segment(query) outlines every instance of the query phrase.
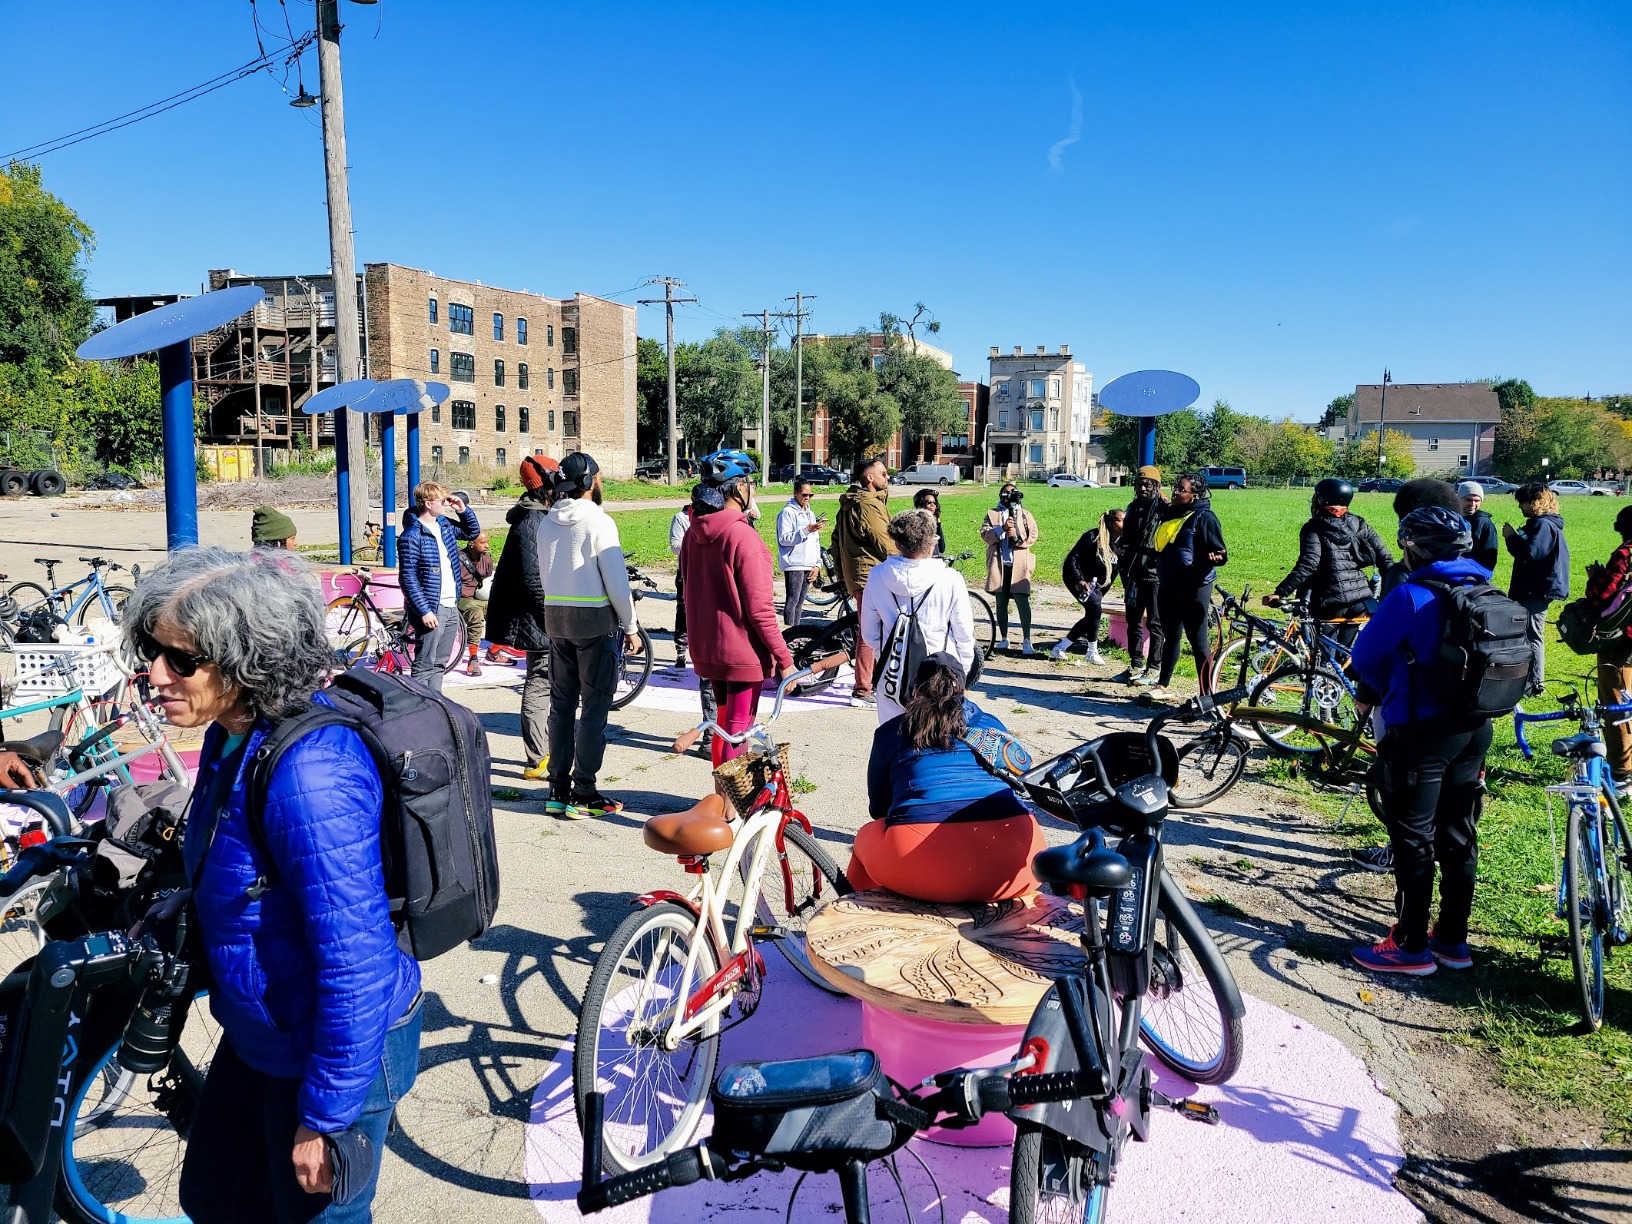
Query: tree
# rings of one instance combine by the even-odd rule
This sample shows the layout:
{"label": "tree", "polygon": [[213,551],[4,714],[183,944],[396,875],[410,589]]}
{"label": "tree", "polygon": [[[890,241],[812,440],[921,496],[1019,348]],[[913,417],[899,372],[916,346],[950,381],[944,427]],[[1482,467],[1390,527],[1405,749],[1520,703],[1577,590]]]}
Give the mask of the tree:
{"label": "tree", "polygon": [[1412,437],[1400,431],[1384,429],[1382,439],[1382,464],[1378,464],[1378,441],[1375,433],[1359,436],[1335,447],[1331,467],[1333,473],[1355,481],[1380,476],[1408,479],[1415,471]]}
{"label": "tree", "polygon": [[1202,420],[1201,438],[1199,443],[1200,457],[1204,464],[1244,465],[1240,448],[1240,435],[1249,422],[1257,419],[1235,411],[1227,400],[1217,399]]}
{"label": "tree", "polygon": [[827,407],[829,414],[829,447],[839,461],[848,464],[882,449],[902,426],[901,406],[894,396],[880,386],[880,373],[872,367],[870,341],[865,330],[849,335],[831,336],[805,347],[805,382],[814,392],[813,401]]}
{"label": "tree", "polygon": [[[1205,431],[1202,418],[1191,408],[1156,418],[1156,463],[1170,477],[1192,470],[1209,461],[1205,454]],[[1140,419],[1112,413],[1104,437],[1108,463],[1132,469],[1138,467]]]}
{"label": "tree", "polygon": [[744,425],[757,416],[760,400],[759,380],[752,353],[733,331],[722,328],[702,344],[684,343],[676,347],[678,413],[683,431],[690,441],[692,453],[705,453],[723,446],[739,446]]}
{"label": "tree", "polygon": [[1334,459],[1332,443],[1313,429],[1288,417],[1273,425],[1259,468],[1265,476],[1283,481],[1327,475],[1331,470]]}
{"label": "tree", "polygon": [[1523,379],[1509,378],[1485,380],[1497,394],[1504,419],[1510,410],[1529,409],[1534,407],[1537,398],[1529,383]]}
{"label": "tree", "polygon": [[644,456],[667,456],[667,448],[665,443],[667,415],[667,365],[664,344],[652,338],[638,337],[637,342],[637,454]]}
{"label": "tree", "polygon": [[1352,392],[1332,398],[1316,425],[1319,429],[1327,429],[1347,421],[1355,405],[1355,396]]}
{"label": "tree", "polygon": [[53,373],[65,369],[73,359],[73,350],[90,334],[95,308],[86,291],[84,262],[94,245],[94,233],[74,211],[44,188],[39,167],[14,161],[0,175],[0,364],[25,365],[34,362]]}

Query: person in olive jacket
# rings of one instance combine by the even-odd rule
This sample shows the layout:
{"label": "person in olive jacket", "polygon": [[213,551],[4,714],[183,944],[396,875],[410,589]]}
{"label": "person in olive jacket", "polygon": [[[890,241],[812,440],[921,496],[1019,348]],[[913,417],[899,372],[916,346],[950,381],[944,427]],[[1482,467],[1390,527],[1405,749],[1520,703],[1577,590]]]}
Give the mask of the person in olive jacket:
{"label": "person in olive jacket", "polygon": [[509,530],[496,570],[487,610],[486,635],[489,642],[525,652],[526,672],[521,698],[521,729],[525,758],[524,777],[538,781],[548,776],[549,641],[544,624],[545,595],[537,539],[549,506],[559,467],[554,459],[529,455],[520,465],[520,476],[525,492],[505,517]]}
{"label": "person in olive jacket", "polygon": [[[890,517],[888,507],[888,471],[883,458],[877,456],[861,460],[855,468],[853,482],[839,500],[832,537],[832,548],[844,582],[858,610],[861,605],[868,576],[873,567],[895,552],[888,530]],[[864,708],[877,708],[872,690],[873,651],[867,643],[858,639],[852,705]]]}
{"label": "person in olive jacket", "polygon": [[1543,692],[1546,612],[1552,602],[1568,599],[1570,561],[1556,494],[1543,483],[1531,483],[1514,492],[1526,523],[1516,530],[1509,522],[1501,526],[1507,549],[1514,559],[1509,597],[1524,606],[1529,614],[1528,637],[1533,650],[1528,693],[1535,696]]}

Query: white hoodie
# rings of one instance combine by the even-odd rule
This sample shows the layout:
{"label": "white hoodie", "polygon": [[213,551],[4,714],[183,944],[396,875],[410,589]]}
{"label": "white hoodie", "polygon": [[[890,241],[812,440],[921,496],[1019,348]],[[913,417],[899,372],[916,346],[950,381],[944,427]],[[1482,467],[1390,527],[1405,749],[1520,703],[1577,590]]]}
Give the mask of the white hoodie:
{"label": "white hoodie", "polygon": [[[880,654],[900,611],[916,604],[918,618],[928,653],[945,651],[957,657],[967,672],[974,660],[975,648],[972,612],[964,577],[942,560],[934,558],[910,559],[895,555],[875,566],[869,574],[859,615],[860,636]],[[903,712],[903,708],[882,691],[876,691],[878,715],[881,724]]]}
{"label": "white hoodie", "polygon": [[581,641],[612,634],[617,629],[633,634],[637,623],[623,550],[615,521],[587,495],[578,499],[562,498],[552,506],[539,530],[537,543],[540,573],[545,592],[545,626],[548,636]]}

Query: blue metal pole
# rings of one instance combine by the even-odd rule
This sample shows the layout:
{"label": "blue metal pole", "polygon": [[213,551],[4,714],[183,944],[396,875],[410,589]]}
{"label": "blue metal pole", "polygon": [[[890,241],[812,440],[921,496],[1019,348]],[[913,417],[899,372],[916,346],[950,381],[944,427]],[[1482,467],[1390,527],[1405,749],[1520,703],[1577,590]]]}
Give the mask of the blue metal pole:
{"label": "blue metal pole", "polygon": [[382,455],[382,517],[383,565],[394,568],[397,563],[395,436],[395,413],[388,412],[383,414],[381,443]]}
{"label": "blue metal pole", "polygon": [[406,440],[407,454],[407,492],[411,495],[421,482],[420,439],[419,433],[420,415],[417,411],[406,415],[407,425]]}
{"label": "blue metal pole", "polygon": [[190,340],[164,346],[159,351],[159,366],[168,550],[196,546],[198,542],[197,482],[191,347]]}
{"label": "blue metal pole", "polygon": [[353,547],[350,524],[350,499],[347,427],[347,413],[343,407],[333,411],[336,456],[337,506],[339,521],[339,562],[348,566],[353,564]]}
{"label": "blue metal pole", "polygon": [[1157,419],[1153,417],[1141,417],[1140,421],[1139,446],[1139,462],[1141,466],[1156,464],[1156,433]]}

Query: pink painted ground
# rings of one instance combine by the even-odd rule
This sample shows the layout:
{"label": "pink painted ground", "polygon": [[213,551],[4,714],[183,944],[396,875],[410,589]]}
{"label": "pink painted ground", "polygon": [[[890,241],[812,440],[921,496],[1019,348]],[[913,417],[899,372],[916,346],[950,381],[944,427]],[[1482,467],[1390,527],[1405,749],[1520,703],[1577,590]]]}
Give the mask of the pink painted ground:
{"label": "pink painted ground", "polygon": [[[1390,1183],[1404,1158],[1392,1103],[1343,1044],[1274,1006],[1248,999],[1245,1061],[1231,1085],[1197,1089],[1158,1067],[1158,1085],[1172,1096],[1196,1095],[1218,1106],[1223,1123],[1213,1128],[1164,1113],[1153,1118],[1150,1143],[1129,1145],[1108,1210],[1116,1220],[1252,1221],[1256,1224],[1361,1220],[1376,1224],[1421,1220],[1420,1214]],[[761,1012],[723,1038],[721,1064],[745,1059],[793,1057],[859,1045],[859,1004],[824,994],[800,979],[774,954]],[[574,1201],[581,1164],[581,1145],[573,1112],[570,1046],[556,1058],[535,1093],[527,1137],[526,1168],[537,1210],[551,1224],[580,1220]],[[796,1176],[762,1174],[732,1185],[701,1184],[626,1205],[598,1217],[617,1224],[717,1218],[781,1220]],[[916,1140],[907,1149],[920,1155],[944,1195],[947,1224],[1007,1220],[1008,1149],[957,1149]],[[899,1162],[910,1211],[886,1173],[875,1167],[872,1177],[874,1220],[890,1224],[905,1219],[932,1224],[940,1219],[930,1175],[905,1152]],[[799,1191],[792,1214],[795,1221],[841,1220],[836,1179],[811,1176]]]}

